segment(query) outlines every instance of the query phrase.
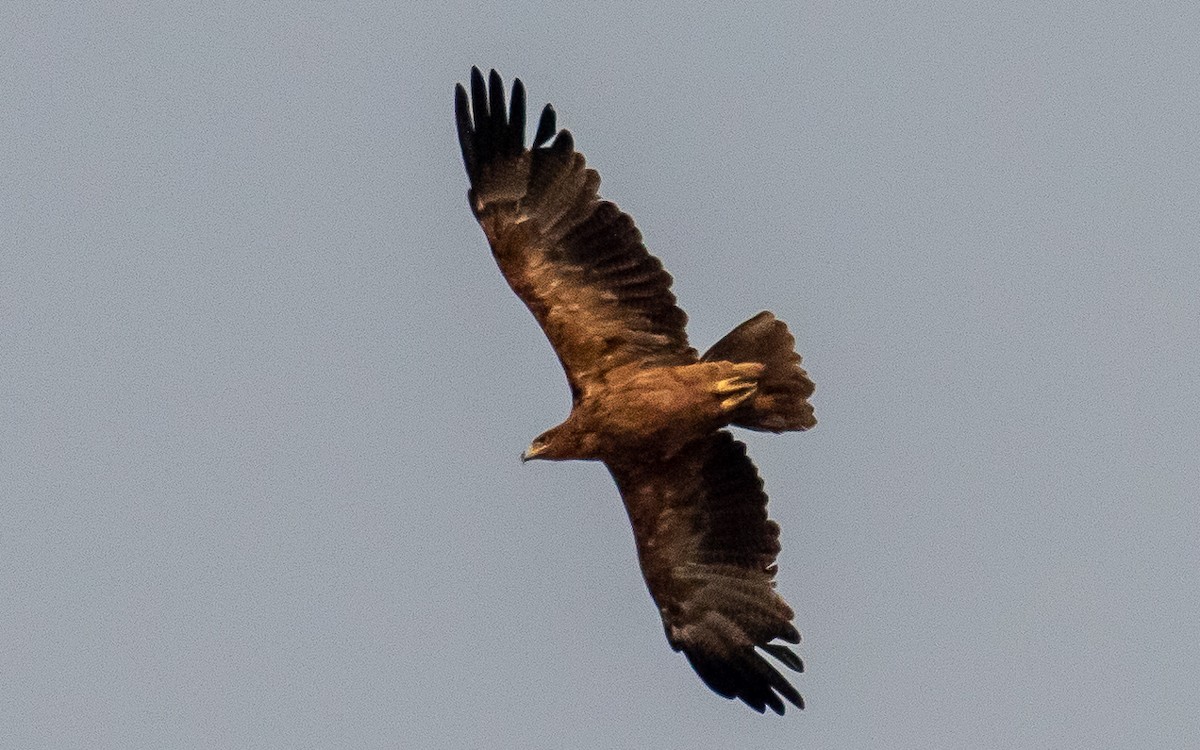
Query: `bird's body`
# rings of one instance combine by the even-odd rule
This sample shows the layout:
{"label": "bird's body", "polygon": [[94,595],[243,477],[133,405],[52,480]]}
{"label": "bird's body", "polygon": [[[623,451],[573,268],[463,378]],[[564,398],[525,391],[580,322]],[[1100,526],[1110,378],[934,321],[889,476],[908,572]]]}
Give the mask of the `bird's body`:
{"label": "bird's body", "polygon": [[646,250],[631,218],[598,196],[599,176],[585,165],[568,130],[555,131],[553,108],[544,108],[531,148],[525,148],[525,90],[518,79],[508,108],[500,76],[493,70],[488,83],[473,69],[470,98],[461,85],[456,92],[457,129],[471,188],[468,199],[508,283],[533,313],[553,345],[567,375],[574,403],[568,419],[535,439],[522,458],[599,460],[607,466],[617,485],[632,524],[641,568],[672,648],[683,652],[702,679],[719,695],[740,699],[757,710],[784,711],[783,698],[802,708],[801,696],[757,650],[770,654],[790,669],[802,671],[800,659],[778,640],[799,643],[790,608],[774,589],[779,529],[767,516],[762,482],[742,445],[725,428],[731,425],[774,432],[810,429],[816,422],[807,399],[814,391],[786,326],[769,312],[760,313],[731,331],[701,357],[689,344],[684,329],[687,319],[670,291],[671,277]]}
{"label": "bird's body", "polygon": [[584,393],[566,421],[554,431],[544,450],[529,458],[600,460],[606,462],[618,462],[655,456],[668,460],[690,443],[729,423],[734,410],[756,391],[755,380],[764,367],[758,363],[697,362],[692,364],[645,368],[632,364],[622,366],[606,374],[600,387]]}

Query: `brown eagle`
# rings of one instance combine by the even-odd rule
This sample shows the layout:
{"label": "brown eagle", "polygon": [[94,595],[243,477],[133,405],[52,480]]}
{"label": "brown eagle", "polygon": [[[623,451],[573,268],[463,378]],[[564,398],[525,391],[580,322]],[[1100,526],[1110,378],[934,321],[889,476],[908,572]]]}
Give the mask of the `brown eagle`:
{"label": "brown eagle", "polygon": [[768,518],[762,482],[743,445],[724,428],[730,425],[770,432],[805,430],[817,424],[807,399],[814,391],[786,325],[765,311],[736,327],[701,356],[689,345],[685,332],[686,317],[669,288],[673,279],[648,252],[632,219],[597,194],[600,176],[586,165],[568,130],[556,130],[554,108],[544,107],[530,149],[525,146],[526,94],[518,78],[508,103],[500,76],[493,69],[488,81],[473,67],[470,96],[461,84],[456,87],[457,130],[470,187],[469,204],[485,233],[503,276],[543,328],[564,368],[574,402],[568,419],[534,439],[521,459],[599,460],[614,477],[632,525],[641,569],[673,650],[682,651],[702,680],[720,696],[739,699],[761,713],[768,707],[783,715],[785,699],[802,709],[803,698],[759,650],[799,673],[804,668],[799,657],[779,641],[799,643],[792,610],[775,589],[776,557],[780,549],[778,524]]}

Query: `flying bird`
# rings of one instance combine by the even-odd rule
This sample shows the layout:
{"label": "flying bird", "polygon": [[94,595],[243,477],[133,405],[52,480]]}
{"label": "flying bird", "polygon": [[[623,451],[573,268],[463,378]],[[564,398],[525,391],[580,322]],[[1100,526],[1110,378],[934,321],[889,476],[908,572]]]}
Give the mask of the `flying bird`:
{"label": "flying bird", "polygon": [[670,290],[672,278],[645,247],[631,217],[598,196],[599,177],[575,148],[571,132],[557,129],[555,111],[549,104],[543,109],[530,147],[525,146],[526,92],[518,78],[508,102],[501,77],[493,69],[488,81],[473,67],[469,92],[459,83],[455,103],[458,136],[470,187],[467,197],[505,279],[541,325],[563,366],[573,399],[568,419],[535,438],[521,459],[597,460],[610,469],[633,527],[639,563],[672,649],[683,653],[700,678],[719,695],[783,715],[786,700],[803,709],[803,698],[764,654],[798,673],[803,661],[786,645],[800,643],[791,608],[775,589],[780,527],[768,518],[763,484],[743,445],[726,429],[729,425],[773,433],[806,430],[817,424],[808,399],[814,390],[787,326],[765,311],[740,324],[702,355],[689,345],[685,330],[687,318]]}

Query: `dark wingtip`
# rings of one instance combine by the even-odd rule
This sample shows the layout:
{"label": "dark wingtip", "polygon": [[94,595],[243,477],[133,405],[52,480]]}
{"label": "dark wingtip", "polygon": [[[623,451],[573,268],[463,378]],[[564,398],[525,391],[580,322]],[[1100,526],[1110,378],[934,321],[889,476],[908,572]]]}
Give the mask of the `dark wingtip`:
{"label": "dark wingtip", "polygon": [[477,122],[486,118],[488,111],[488,105],[486,84],[482,73],[477,67],[473,66],[471,73],[471,96],[474,115]]}
{"label": "dark wingtip", "polygon": [[470,98],[474,126],[473,131],[473,144],[477,157],[480,150],[485,149],[490,139],[490,122],[487,91],[486,85],[482,74],[477,67],[473,67],[471,75]]}
{"label": "dark wingtip", "polygon": [[778,635],[779,638],[793,644],[797,644],[801,642],[801,635],[792,623],[784,623],[783,632]]}
{"label": "dark wingtip", "polygon": [[480,175],[481,165],[500,156],[517,156],[524,151],[526,112],[526,90],[520,79],[514,79],[511,102],[506,101],[504,81],[494,68],[485,76],[478,66],[472,66],[469,87],[459,84],[455,87],[455,107],[457,130],[465,167],[472,184]]}
{"label": "dark wingtip", "polygon": [[564,128],[560,130],[551,147],[554,150],[560,153],[566,154],[574,151],[574,145],[573,136],[569,130]]}
{"label": "dark wingtip", "polygon": [[524,145],[526,118],[526,94],[524,85],[520,78],[514,79],[509,115],[509,128],[510,138],[509,147],[512,153],[519,153],[524,150]]}
{"label": "dark wingtip", "polygon": [[469,177],[473,178],[476,171],[476,156],[473,138],[473,132],[470,107],[466,90],[462,84],[457,84],[455,91],[455,111],[457,132],[465,168]]}
{"label": "dark wingtip", "polygon": [[[738,699],[759,713],[764,713],[768,706],[778,715],[785,715],[785,700],[800,709],[804,709],[804,702],[799,692],[777,670],[751,648],[742,655],[729,658],[712,658],[686,649],[682,649],[689,662],[703,682],[717,694],[729,699]],[[798,658],[789,652],[790,661],[799,662]]]}
{"label": "dark wingtip", "polygon": [[488,112],[494,129],[503,134],[507,129],[507,115],[505,103],[505,92],[503,80],[494,68],[489,72],[488,85],[490,95]]}
{"label": "dark wingtip", "polygon": [[802,673],[804,671],[804,667],[802,659],[787,647],[780,644],[764,644],[761,648],[783,664],[794,671]]}
{"label": "dark wingtip", "polygon": [[556,115],[555,111],[551,105],[547,104],[544,108],[541,114],[533,143],[533,148],[538,148],[549,142],[550,139],[554,137],[556,130]]}

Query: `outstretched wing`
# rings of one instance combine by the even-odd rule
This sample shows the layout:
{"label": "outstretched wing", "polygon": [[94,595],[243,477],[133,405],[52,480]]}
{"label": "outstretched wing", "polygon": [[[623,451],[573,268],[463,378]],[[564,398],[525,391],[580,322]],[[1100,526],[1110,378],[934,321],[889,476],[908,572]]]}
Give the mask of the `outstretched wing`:
{"label": "outstretched wing", "polygon": [[456,113],[459,139],[470,184],[470,205],[486,234],[498,264],[511,287],[533,313],[556,351],[577,401],[585,388],[612,368],[633,362],[652,364],[681,364],[696,361],[696,352],[688,346],[684,329],[687,319],[670,290],[672,278],[646,249],[631,218],[597,195],[599,176],[574,148],[572,135],[565,129],[555,133],[555,114],[549,105],[543,110],[531,150],[525,148],[525,90],[519,79],[515,81],[510,108],[506,111],[503,83],[494,69],[487,85],[478,69],[472,69],[470,98],[461,84],[456,88]]}
{"label": "outstretched wing", "polygon": [[785,699],[801,709],[804,701],[787,679],[759,652],[759,648],[794,671],[803,671],[802,661],[788,647],[772,640],[799,643],[800,635],[792,624],[793,611],[775,590],[776,557],[780,549],[778,524],[768,519],[762,482],[742,443],[725,430],[699,440],[666,462],[609,466],[622,495],[632,523],[644,577],[661,614],[668,641],[675,650],[682,651],[704,682],[722,697],[740,699],[761,713],[768,707],[782,715]]}

